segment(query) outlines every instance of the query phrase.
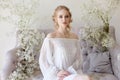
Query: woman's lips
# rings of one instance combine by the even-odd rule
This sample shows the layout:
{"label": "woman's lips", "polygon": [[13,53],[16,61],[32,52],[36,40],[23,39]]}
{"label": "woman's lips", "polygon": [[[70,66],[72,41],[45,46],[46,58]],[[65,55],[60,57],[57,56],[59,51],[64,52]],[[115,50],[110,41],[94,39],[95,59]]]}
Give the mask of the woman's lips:
{"label": "woman's lips", "polygon": [[63,22],[63,24],[68,24],[65,22]]}

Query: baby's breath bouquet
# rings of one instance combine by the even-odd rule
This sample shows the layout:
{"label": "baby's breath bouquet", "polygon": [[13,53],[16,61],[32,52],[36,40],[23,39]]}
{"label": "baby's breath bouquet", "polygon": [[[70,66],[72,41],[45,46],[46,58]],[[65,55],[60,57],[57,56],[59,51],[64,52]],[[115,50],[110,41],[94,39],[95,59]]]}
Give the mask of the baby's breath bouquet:
{"label": "baby's breath bouquet", "polygon": [[101,51],[106,51],[107,49],[108,48],[113,46],[114,44],[114,39],[105,31],[104,30],[102,27],[85,27],[83,30],[83,32],[81,36],[82,39],[87,41],[91,41],[93,45],[97,46],[97,45],[101,46]]}
{"label": "baby's breath bouquet", "polygon": [[26,28],[24,27],[28,28],[39,27],[40,23],[39,21],[40,19],[40,14],[39,16],[40,10],[39,11],[40,4],[40,0],[0,0],[0,21],[8,22],[9,23],[15,26],[17,27],[15,28]]}
{"label": "baby's breath bouquet", "polygon": [[17,61],[16,68],[13,72],[14,73],[11,73],[8,79],[9,80],[25,80],[32,76],[33,73],[37,70],[39,70],[39,67],[38,60],[36,60],[36,56],[37,57],[39,53],[38,53],[40,49],[40,46],[43,40],[44,36],[44,34],[41,34],[38,30],[34,30],[24,29],[23,31],[22,29],[19,33],[18,38],[19,41],[18,41],[20,48],[21,49],[18,49],[17,53],[16,53],[18,57]]}
{"label": "baby's breath bouquet", "polygon": [[10,75],[8,79],[9,80],[25,80],[29,78],[34,72],[37,68],[39,70],[38,60],[35,60],[38,53],[40,49],[40,45],[44,36],[44,35],[39,32],[39,31],[34,28],[39,27],[40,27],[39,24],[40,24],[39,19],[39,12],[40,12],[39,8],[40,4],[40,0],[0,0],[0,12],[1,10],[0,16],[0,20],[5,21],[6,21],[13,24],[19,32],[17,37],[18,43],[20,47],[17,52],[16,54],[18,57],[17,61],[16,68]]}
{"label": "baby's breath bouquet", "polygon": [[110,47],[114,44],[114,40],[112,38],[109,34],[110,21],[112,17],[113,14],[119,5],[120,1],[120,0],[86,0],[88,1],[81,0],[80,6],[81,8],[81,15],[80,13],[81,20],[84,24],[84,25],[89,27],[85,27],[84,34],[83,33],[84,37],[81,37],[86,40],[90,40],[96,45],[101,45],[101,46],[106,48]]}
{"label": "baby's breath bouquet", "polygon": [[[80,7],[80,14],[81,12],[80,16],[81,20],[84,24],[84,25],[92,27],[101,27],[99,26],[107,27],[108,29],[110,21],[112,17],[112,16],[119,5],[120,1],[120,0],[81,0]],[[105,30],[108,31],[108,30],[109,29]]]}

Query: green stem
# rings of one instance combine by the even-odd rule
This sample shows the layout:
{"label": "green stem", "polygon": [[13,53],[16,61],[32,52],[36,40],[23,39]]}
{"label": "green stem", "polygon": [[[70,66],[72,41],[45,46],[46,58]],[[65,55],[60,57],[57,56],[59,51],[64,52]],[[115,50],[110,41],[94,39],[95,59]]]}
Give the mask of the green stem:
{"label": "green stem", "polygon": [[[105,22],[104,18],[103,18],[101,14],[100,16],[102,20],[105,25],[103,26],[103,30],[107,33],[109,33],[109,28],[108,17]],[[106,23],[106,21],[107,21],[107,22]]]}
{"label": "green stem", "polygon": [[109,33],[109,23],[105,23],[105,27],[104,25],[103,30],[107,33]]}

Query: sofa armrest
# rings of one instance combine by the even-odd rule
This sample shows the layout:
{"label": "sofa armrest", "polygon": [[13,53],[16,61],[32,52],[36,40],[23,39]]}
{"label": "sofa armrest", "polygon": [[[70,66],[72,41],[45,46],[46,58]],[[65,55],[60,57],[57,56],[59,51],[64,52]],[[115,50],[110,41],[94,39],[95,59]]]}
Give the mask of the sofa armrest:
{"label": "sofa armrest", "polygon": [[120,80],[120,46],[116,44],[113,49],[112,47],[110,50],[111,60],[113,71],[115,76]]}
{"label": "sofa armrest", "polygon": [[5,54],[5,58],[1,71],[1,80],[7,80],[7,79],[12,72],[15,68],[15,62],[17,61],[17,57],[15,53],[17,52],[18,48],[13,48],[15,49],[12,49]]}

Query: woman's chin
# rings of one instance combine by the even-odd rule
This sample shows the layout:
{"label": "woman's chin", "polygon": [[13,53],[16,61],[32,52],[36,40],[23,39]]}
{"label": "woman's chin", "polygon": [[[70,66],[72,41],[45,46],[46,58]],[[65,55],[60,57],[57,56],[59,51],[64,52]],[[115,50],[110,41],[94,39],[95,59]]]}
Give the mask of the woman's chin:
{"label": "woman's chin", "polygon": [[64,27],[68,27],[68,25],[66,24],[61,25]]}

